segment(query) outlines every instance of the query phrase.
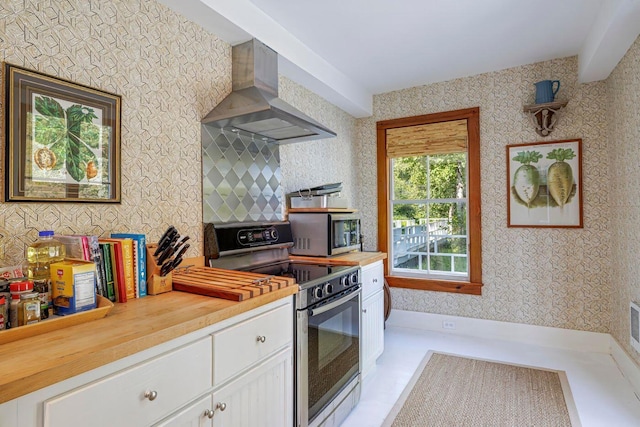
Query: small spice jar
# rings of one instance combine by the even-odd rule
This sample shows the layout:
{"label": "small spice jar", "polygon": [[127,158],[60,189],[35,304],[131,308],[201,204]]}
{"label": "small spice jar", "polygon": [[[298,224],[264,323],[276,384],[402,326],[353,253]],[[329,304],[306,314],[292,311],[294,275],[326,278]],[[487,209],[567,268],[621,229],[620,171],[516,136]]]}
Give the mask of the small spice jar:
{"label": "small spice jar", "polygon": [[39,322],[41,319],[39,294],[36,292],[32,292],[28,293],[20,294],[20,301],[18,307],[18,326],[22,326]]}
{"label": "small spice jar", "polygon": [[0,296],[0,330],[2,330],[6,329],[7,319],[7,308],[5,303],[6,299],[6,297],[4,296]]}
{"label": "small spice jar", "polygon": [[21,295],[27,293],[31,293],[33,289],[33,283],[25,280],[18,280],[10,283],[10,287],[11,299],[9,309],[9,324],[12,329],[19,326],[18,318],[20,298]]}
{"label": "small spice jar", "polygon": [[[8,316],[9,318],[9,308],[11,300],[11,295],[8,281],[0,278],[0,301],[4,299],[4,327],[0,323],[0,329],[6,329],[7,325],[9,321]],[[0,311],[2,311],[2,307],[0,307]]]}

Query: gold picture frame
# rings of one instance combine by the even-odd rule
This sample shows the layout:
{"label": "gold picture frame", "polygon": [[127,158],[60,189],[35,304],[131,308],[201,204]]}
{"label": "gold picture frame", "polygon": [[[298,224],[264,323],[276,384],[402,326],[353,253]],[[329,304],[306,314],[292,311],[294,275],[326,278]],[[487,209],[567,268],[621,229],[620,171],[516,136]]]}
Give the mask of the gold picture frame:
{"label": "gold picture frame", "polygon": [[582,139],[577,139],[510,145],[506,146],[507,156],[507,188],[508,192],[507,207],[508,227],[534,227],[583,228],[582,175]]}
{"label": "gold picture frame", "polygon": [[3,79],[5,91],[5,201],[10,202],[76,202],[121,203],[120,141],[121,101],[120,96],[30,70],[3,62]]}

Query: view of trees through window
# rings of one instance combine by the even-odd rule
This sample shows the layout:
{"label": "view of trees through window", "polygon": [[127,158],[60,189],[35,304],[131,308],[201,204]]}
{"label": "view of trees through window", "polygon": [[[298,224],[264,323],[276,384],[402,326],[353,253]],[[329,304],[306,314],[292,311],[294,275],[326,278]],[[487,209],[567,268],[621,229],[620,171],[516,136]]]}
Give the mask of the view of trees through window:
{"label": "view of trees through window", "polygon": [[467,175],[466,171],[467,153],[453,153],[424,156],[400,157],[392,160],[392,187],[393,242],[392,249],[393,266],[395,270],[407,270],[432,275],[466,276],[468,272],[467,233]]}

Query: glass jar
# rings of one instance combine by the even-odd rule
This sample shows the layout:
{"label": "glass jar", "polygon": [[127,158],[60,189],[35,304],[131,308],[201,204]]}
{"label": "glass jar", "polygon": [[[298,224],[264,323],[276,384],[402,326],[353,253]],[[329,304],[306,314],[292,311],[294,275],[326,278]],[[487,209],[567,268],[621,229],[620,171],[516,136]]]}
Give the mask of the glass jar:
{"label": "glass jar", "polygon": [[2,330],[6,329],[7,319],[7,310],[5,302],[6,300],[5,296],[0,296],[0,330]]}
{"label": "glass jar", "polygon": [[33,292],[33,283],[26,280],[16,280],[10,283],[10,289],[11,299],[9,307],[9,325],[12,329],[19,326],[18,318],[20,298],[22,294],[31,293]]}
{"label": "glass jar", "polygon": [[18,326],[22,326],[39,322],[41,320],[40,309],[40,303],[39,294],[36,292],[32,292],[28,293],[20,294],[20,301],[18,307]]}

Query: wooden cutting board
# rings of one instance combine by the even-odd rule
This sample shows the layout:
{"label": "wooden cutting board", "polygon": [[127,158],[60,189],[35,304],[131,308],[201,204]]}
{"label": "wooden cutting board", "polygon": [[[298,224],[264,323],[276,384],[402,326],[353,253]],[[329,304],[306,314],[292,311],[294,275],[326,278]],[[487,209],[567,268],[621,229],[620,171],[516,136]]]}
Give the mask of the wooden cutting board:
{"label": "wooden cutting board", "polygon": [[209,267],[191,267],[186,269],[178,269],[173,271],[173,290],[181,291],[236,301],[241,301],[282,288],[295,285],[295,279],[286,277],[270,276],[262,274],[221,269]]}

